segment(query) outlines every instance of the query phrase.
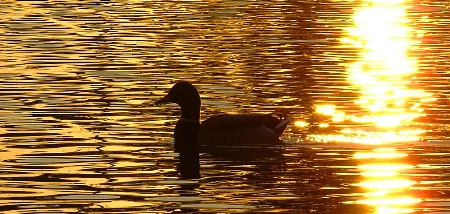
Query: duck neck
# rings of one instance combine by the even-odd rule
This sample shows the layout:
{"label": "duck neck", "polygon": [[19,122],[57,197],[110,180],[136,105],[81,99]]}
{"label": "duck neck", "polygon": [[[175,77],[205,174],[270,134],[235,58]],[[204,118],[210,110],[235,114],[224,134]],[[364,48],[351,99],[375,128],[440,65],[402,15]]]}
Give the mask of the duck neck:
{"label": "duck neck", "polygon": [[199,123],[200,119],[200,111],[201,101],[198,92],[196,92],[196,96],[183,97],[186,98],[190,98],[188,99],[184,99],[182,102],[178,103],[180,105],[181,109],[181,119],[189,121],[195,121]]}
{"label": "duck neck", "polygon": [[200,105],[188,105],[190,106],[185,106],[182,108],[181,109],[181,119],[189,121],[193,121],[198,122],[200,121]]}

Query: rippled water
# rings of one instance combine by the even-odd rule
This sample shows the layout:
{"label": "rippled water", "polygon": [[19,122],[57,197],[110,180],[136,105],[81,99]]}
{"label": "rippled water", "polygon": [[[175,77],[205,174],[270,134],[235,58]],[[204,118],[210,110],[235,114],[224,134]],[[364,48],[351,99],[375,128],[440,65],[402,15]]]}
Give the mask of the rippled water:
{"label": "rippled water", "polygon": [[[184,212],[229,213],[236,212],[263,213],[443,213],[450,212],[448,123],[449,103],[448,77],[450,50],[448,31],[450,15],[446,1],[332,1],[141,1],[125,0],[63,1],[21,1],[3,0],[0,4],[0,140],[1,165],[0,172],[0,211],[7,213],[177,213]],[[283,137],[284,145],[267,148],[224,148],[226,156],[204,151],[200,155],[201,179],[181,179],[178,172],[178,154],[174,153],[172,133],[179,114],[175,106],[154,106],[153,102],[164,95],[176,80],[190,80],[201,90],[203,119],[217,112],[269,112],[280,111],[291,115],[295,121],[306,121],[307,127],[290,125]],[[333,105],[348,115],[375,114],[363,106],[365,101],[381,101],[371,93],[367,96],[364,79],[351,80],[354,66],[372,70],[389,66],[373,59],[381,55],[364,55],[375,47],[369,46],[370,34],[379,39],[382,32],[401,32],[387,36],[401,39],[387,46],[382,54],[402,65],[414,67],[414,73],[392,75],[382,73],[375,77],[388,85],[418,89],[412,94],[406,94],[401,103],[390,103],[391,109],[399,110],[399,104],[411,118],[417,111],[422,115],[400,127],[417,127],[422,130],[419,140],[396,143],[373,144],[327,141],[317,137],[346,133],[339,131],[350,127],[358,130],[361,125],[345,121],[339,123],[316,111],[318,105]],[[355,15],[364,13],[370,8],[399,8],[401,20],[392,30],[369,25],[368,29],[356,27],[391,18],[390,11],[375,10],[371,20]],[[407,40],[408,55],[399,63],[393,47]],[[364,130],[385,129],[364,124]]]}

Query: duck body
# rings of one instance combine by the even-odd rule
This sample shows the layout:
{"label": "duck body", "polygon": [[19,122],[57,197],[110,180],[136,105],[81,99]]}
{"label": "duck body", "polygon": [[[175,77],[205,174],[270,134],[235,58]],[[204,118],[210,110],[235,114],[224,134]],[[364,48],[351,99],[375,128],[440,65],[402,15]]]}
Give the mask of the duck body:
{"label": "duck body", "polygon": [[210,118],[201,123],[198,140],[201,145],[242,145],[265,144],[272,144],[281,142],[279,138],[288,124],[289,119],[280,119],[273,115],[269,114],[221,114]]}
{"label": "duck body", "polygon": [[166,96],[154,104],[161,104],[170,102],[177,103],[181,108],[181,116],[175,128],[174,134],[175,142],[175,150],[198,150],[198,145],[225,146],[249,145],[260,144],[276,144],[281,142],[279,138],[288,125],[290,118],[280,118],[271,114],[222,114],[211,117],[200,124],[200,107],[201,105],[200,96],[196,88],[191,84],[187,82],[179,82],[174,85]]}

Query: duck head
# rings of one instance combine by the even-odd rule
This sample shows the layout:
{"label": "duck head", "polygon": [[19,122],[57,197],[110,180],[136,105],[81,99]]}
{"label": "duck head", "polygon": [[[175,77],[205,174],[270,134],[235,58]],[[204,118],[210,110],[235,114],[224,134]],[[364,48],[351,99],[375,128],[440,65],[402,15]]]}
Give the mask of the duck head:
{"label": "duck head", "polygon": [[166,96],[159,100],[154,103],[157,105],[168,103],[174,103],[178,104],[181,108],[181,118],[183,119],[200,121],[200,109],[201,103],[200,96],[198,91],[190,82],[180,81],[174,85]]}

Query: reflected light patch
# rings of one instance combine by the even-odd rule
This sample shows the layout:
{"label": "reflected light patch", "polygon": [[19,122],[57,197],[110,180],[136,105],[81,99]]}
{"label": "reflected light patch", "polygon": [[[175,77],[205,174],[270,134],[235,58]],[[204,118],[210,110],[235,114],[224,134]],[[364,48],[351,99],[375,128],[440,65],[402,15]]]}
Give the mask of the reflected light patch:
{"label": "reflected light patch", "polygon": [[[409,208],[403,208],[385,207],[378,207],[377,212],[377,213],[382,214],[391,214],[406,213],[410,213],[414,212],[414,210]],[[413,204],[418,203],[421,201],[419,200],[417,201],[412,201],[408,204]]]}
{"label": "reflected light patch", "polygon": [[309,139],[315,142],[321,142],[325,143],[332,142],[346,142],[364,144],[381,144],[397,142],[416,142],[421,139],[419,134],[426,132],[423,130],[414,130],[392,131],[385,131],[387,132],[379,131],[377,132],[373,131],[369,131],[349,129],[345,129],[340,131],[339,130],[339,134],[314,134],[308,135]]}
{"label": "reflected light patch", "polygon": [[365,193],[364,196],[367,197],[385,197],[388,193],[387,191],[383,190],[378,190],[380,191],[376,191]]}
{"label": "reflected light patch", "polygon": [[357,159],[385,159],[400,158],[408,156],[407,154],[398,152],[394,149],[376,149],[375,152],[359,152],[355,153],[354,158]]}
{"label": "reflected light patch", "polygon": [[362,172],[361,175],[365,177],[392,177],[398,175],[398,173],[394,171],[375,171],[371,172]]}
{"label": "reflected light patch", "polygon": [[347,29],[348,35],[340,40],[344,44],[349,44],[359,51],[357,60],[347,66],[347,80],[360,95],[353,103],[361,109],[359,115],[348,114],[332,104],[327,104],[315,106],[317,114],[327,116],[329,121],[320,121],[320,124],[327,124],[331,127],[342,125],[357,125],[353,127],[372,127],[374,130],[362,130],[355,128],[328,133],[310,135],[311,140],[322,142],[349,142],[371,144],[398,142],[420,141],[420,137],[425,131],[420,129],[408,128],[415,119],[425,116],[422,106],[427,103],[437,100],[432,95],[419,88],[415,82],[414,75],[418,70],[418,60],[410,55],[409,50],[419,42],[412,39],[415,32],[408,26],[410,22],[407,18],[407,14],[403,0],[366,0],[362,7],[355,9],[354,19],[354,26]]}
{"label": "reflected light patch", "polygon": [[328,123],[322,123],[317,126],[321,128],[326,128],[330,126]]}
{"label": "reflected light patch", "polygon": [[322,106],[317,106],[316,109],[317,112],[325,115],[331,115],[335,114],[336,110],[335,111],[335,106],[333,105],[324,105]]}
{"label": "reflected light patch", "polygon": [[306,127],[310,124],[304,121],[295,121],[294,124],[294,126],[299,127]]}
{"label": "reflected light patch", "polygon": [[417,182],[411,180],[406,176],[403,175],[404,171],[415,167],[413,165],[403,163],[404,159],[400,159],[408,156],[409,155],[394,148],[382,147],[371,150],[373,151],[356,152],[353,157],[356,160],[363,163],[358,165],[362,181],[355,185],[362,187],[365,191],[363,199],[358,200],[358,202],[364,204],[375,207],[378,213],[407,213],[415,210],[411,208],[413,204],[420,202],[420,200],[413,197],[411,193],[407,191]]}
{"label": "reflected light patch", "polygon": [[407,188],[411,186],[416,183],[416,182],[405,179],[390,179],[388,180],[378,180],[361,182],[360,185],[361,186],[365,188],[372,189],[383,190],[396,189],[400,189]]}

